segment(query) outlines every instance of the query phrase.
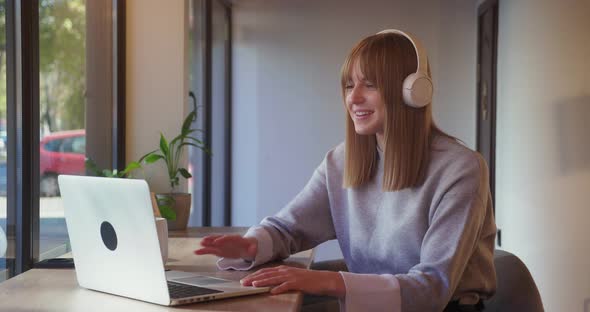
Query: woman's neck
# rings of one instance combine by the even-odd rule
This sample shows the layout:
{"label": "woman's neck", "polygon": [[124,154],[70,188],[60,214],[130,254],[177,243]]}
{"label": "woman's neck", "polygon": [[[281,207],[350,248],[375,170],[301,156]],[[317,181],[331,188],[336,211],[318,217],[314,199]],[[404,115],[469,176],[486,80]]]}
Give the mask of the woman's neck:
{"label": "woman's neck", "polygon": [[378,147],[382,152],[384,149],[384,135],[381,133],[377,133],[376,135],[376,139]]}

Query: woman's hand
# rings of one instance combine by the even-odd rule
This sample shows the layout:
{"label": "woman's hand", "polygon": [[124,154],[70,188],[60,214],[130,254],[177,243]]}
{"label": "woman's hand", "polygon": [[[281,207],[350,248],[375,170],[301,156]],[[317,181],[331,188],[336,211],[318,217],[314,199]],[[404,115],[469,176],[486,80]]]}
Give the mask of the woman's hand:
{"label": "woman's hand", "polygon": [[298,290],[308,294],[332,296],[343,298],[346,292],[344,282],[339,272],[310,270],[291,267],[282,265],[277,267],[262,269],[243,278],[240,282],[245,286],[265,287],[272,286],[276,286],[271,290],[271,294],[278,294],[286,292],[290,290]]}
{"label": "woman's hand", "polygon": [[200,255],[204,255],[208,254],[215,255],[219,257],[234,258],[241,258],[247,260],[254,260],[256,255],[258,242],[255,238],[245,238],[239,235],[213,235],[205,237],[201,241],[202,248],[195,250],[195,254]]}

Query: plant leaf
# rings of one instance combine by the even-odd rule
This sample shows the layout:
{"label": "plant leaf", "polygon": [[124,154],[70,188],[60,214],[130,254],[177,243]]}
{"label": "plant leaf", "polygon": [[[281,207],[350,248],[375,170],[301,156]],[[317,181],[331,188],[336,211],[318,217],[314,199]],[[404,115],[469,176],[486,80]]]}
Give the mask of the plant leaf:
{"label": "plant leaf", "polygon": [[190,145],[200,149],[204,152],[210,156],[212,156],[213,155],[211,151],[207,148],[205,146],[201,146],[193,143],[188,142],[184,142],[181,146],[186,145]]}
{"label": "plant leaf", "polygon": [[192,177],[192,175],[184,168],[179,168],[178,170],[183,177],[187,179]]}
{"label": "plant leaf", "polygon": [[171,206],[167,205],[159,205],[160,214],[161,214],[165,219],[173,221],[176,220],[176,213],[172,208]]}
{"label": "plant leaf", "polygon": [[191,123],[196,119],[196,114],[193,110],[193,112],[189,113],[185,119],[182,126],[181,131],[181,132],[184,136],[185,134],[190,128]]}
{"label": "plant leaf", "polygon": [[189,129],[186,134],[187,136],[192,133],[195,132],[199,132],[204,133],[204,130],[200,129]]}
{"label": "plant leaf", "polygon": [[179,135],[173,139],[170,143],[169,146],[171,147],[179,140],[180,140],[184,139],[184,136],[183,135]]}
{"label": "plant leaf", "polygon": [[157,149],[155,150],[154,150],[142,156],[138,161],[140,163],[147,157],[153,154],[159,150]]}
{"label": "plant leaf", "polygon": [[174,198],[168,195],[159,195],[161,196],[157,196],[157,199],[158,205],[166,205],[170,206],[174,205],[175,201]]}
{"label": "plant leaf", "polygon": [[134,162],[136,161],[129,163],[124,170],[118,173],[119,178],[120,177],[123,177],[130,173],[132,171],[136,169],[141,168],[141,164],[138,162]]}
{"label": "plant leaf", "polygon": [[160,159],[164,159],[164,157],[162,155],[158,154],[152,154],[148,156],[147,156],[144,161],[149,164],[153,163]]}
{"label": "plant leaf", "polygon": [[186,139],[191,140],[199,144],[204,145],[204,143],[200,140],[193,137],[187,136]]}
{"label": "plant leaf", "polygon": [[160,143],[160,149],[162,152],[164,157],[167,158],[168,158],[169,152],[168,144],[165,138],[161,132]]}
{"label": "plant leaf", "polygon": [[95,162],[90,158],[86,158],[85,163],[85,168],[89,171],[96,176],[102,176],[102,174]]}
{"label": "plant leaf", "polygon": [[205,148],[204,146],[189,142],[185,142],[180,145],[181,146],[189,145],[203,150]]}

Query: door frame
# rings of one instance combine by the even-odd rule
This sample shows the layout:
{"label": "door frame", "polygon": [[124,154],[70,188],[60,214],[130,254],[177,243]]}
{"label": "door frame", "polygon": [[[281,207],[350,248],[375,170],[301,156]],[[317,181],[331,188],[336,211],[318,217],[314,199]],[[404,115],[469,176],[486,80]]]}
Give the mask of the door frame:
{"label": "door frame", "polygon": [[496,102],[497,80],[497,58],[498,36],[498,16],[499,0],[486,0],[478,6],[477,33],[477,57],[476,90],[476,133],[477,151],[481,151],[480,133],[481,119],[481,112],[479,103],[481,94],[480,93],[481,69],[480,71],[481,57],[480,44],[481,18],[486,11],[490,10],[494,10],[494,23],[493,28],[494,30],[492,70],[492,78],[490,82],[490,95],[491,93],[490,107],[492,107],[490,116],[491,128],[491,141],[490,160],[488,164],[489,170],[489,183],[495,215],[495,167],[496,135],[496,115],[497,107]]}

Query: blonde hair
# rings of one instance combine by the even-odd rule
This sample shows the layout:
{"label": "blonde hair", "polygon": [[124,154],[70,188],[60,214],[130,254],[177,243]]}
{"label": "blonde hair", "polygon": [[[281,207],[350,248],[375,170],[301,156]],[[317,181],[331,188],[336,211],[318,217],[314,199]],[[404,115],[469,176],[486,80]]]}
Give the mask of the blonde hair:
{"label": "blonde hair", "polygon": [[[406,38],[397,34],[386,33],[369,36],[358,43],[351,51],[345,60],[341,72],[342,95],[345,102],[346,85],[351,79],[353,67],[357,62],[365,78],[374,83],[381,95],[385,106],[383,158],[384,157],[383,191],[395,191],[410,187],[417,187],[423,182],[428,168],[431,144],[435,135],[449,136],[437,128],[432,119],[432,106],[428,105],[422,108],[413,108],[403,103],[402,94],[403,80],[417,69],[417,59],[415,50],[411,42]],[[356,133],[353,121],[347,112],[346,119],[345,162],[343,187],[358,187],[371,180],[378,166],[376,135],[360,135]]]}

